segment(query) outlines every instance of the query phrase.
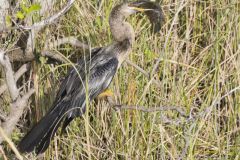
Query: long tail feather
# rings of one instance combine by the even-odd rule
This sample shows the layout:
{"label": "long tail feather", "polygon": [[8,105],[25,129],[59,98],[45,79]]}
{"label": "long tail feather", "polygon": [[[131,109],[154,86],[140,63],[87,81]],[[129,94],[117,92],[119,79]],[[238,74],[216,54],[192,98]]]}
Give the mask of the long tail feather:
{"label": "long tail feather", "polygon": [[50,143],[51,137],[54,135],[58,128],[60,124],[60,123],[63,119],[63,117],[62,117],[65,112],[63,108],[59,106],[58,107],[51,110],[35,125],[21,141],[18,146],[19,151],[22,152],[30,152],[36,149],[36,154],[44,152],[48,147]]}

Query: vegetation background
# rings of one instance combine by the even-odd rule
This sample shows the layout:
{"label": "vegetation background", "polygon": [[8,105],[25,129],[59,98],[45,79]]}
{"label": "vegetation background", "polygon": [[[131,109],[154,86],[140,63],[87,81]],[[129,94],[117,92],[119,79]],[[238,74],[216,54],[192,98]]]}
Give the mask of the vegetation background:
{"label": "vegetation background", "polygon": [[[160,32],[154,35],[150,31],[150,23],[144,15],[131,16],[128,20],[134,27],[136,35],[136,41],[131,54],[129,60],[140,67],[151,76],[147,77],[131,65],[125,63],[118,72],[113,81],[110,88],[113,92],[115,101],[119,104],[149,108],[165,106],[167,111],[146,112],[138,110],[121,109],[117,111],[105,100],[99,100],[89,104],[89,110],[84,117],[74,120],[63,135],[57,134],[45,154],[39,156],[43,159],[183,159],[240,159],[240,153],[240,91],[240,4],[238,0],[178,0],[164,0],[160,2],[165,16],[165,21]],[[35,47],[37,51],[42,49],[47,40],[56,40],[60,38],[72,36],[92,47],[106,46],[112,42],[108,19],[111,9],[121,1],[115,0],[110,1],[104,0],[77,0],[72,7],[57,23],[46,26],[37,36]],[[13,142],[17,144],[30,128],[46,113],[55,97],[59,84],[71,65],[70,63],[49,63],[47,58],[39,55],[38,59],[32,63],[33,84],[35,89],[35,94],[31,97],[32,102],[22,117],[11,137]],[[54,50],[73,62],[84,52],[80,49],[68,44],[57,46]],[[8,113],[9,97],[5,95],[1,97],[2,111]],[[15,156],[8,144],[4,143],[5,155],[11,159]],[[175,106],[186,111],[186,118],[174,110],[168,110],[169,106]],[[54,7],[49,13],[53,13],[67,2],[59,0],[58,6]],[[157,71],[151,75],[156,61],[160,61]],[[31,153],[25,155],[27,159],[38,159],[35,155]],[[9,39],[17,39],[20,34],[16,34]],[[30,1],[24,1],[30,5]],[[27,79],[22,78],[23,82]]]}

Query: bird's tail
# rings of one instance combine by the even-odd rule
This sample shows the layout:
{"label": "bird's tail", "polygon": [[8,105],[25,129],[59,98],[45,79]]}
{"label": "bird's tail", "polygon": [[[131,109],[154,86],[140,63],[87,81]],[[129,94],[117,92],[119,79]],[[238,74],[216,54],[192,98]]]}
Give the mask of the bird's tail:
{"label": "bird's tail", "polygon": [[65,111],[64,109],[65,107],[56,106],[50,110],[39,122],[35,125],[21,141],[18,146],[19,151],[22,152],[30,152],[34,150],[35,149],[36,154],[44,152],[48,147],[50,143],[51,137],[54,135],[58,128],[60,124],[60,123],[63,119],[63,118]]}

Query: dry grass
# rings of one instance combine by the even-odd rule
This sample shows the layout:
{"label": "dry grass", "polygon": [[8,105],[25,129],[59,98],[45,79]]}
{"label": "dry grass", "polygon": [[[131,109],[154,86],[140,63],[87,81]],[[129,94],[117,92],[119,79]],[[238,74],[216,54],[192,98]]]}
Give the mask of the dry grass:
{"label": "dry grass", "polygon": [[[169,159],[239,159],[240,153],[239,119],[240,107],[240,17],[240,3],[236,0],[176,1],[164,0],[162,4],[165,16],[165,23],[160,33],[151,36],[148,20],[133,15],[129,20],[136,30],[136,42],[129,59],[147,72],[152,73],[154,65],[160,60],[155,76],[160,85],[156,85],[133,67],[125,64],[121,67],[110,88],[115,92],[115,98],[120,104],[145,106],[146,108],[160,105],[171,106],[179,106],[185,109],[189,115],[196,117],[192,120],[186,121],[173,111],[167,111],[147,113],[139,111],[126,110],[116,111],[105,101],[101,101],[90,104],[88,112],[83,119],[78,119],[71,123],[65,135],[57,135],[44,155],[44,159]],[[108,21],[108,17],[112,7],[117,1],[103,1],[98,5],[96,0],[90,2],[85,0],[78,0],[74,6],[58,24],[47,27],[45,31],[39,35],[39,47],[49,35],[61,38],[63,36],[75,36],[93,46],[104,46],[112,42]],[[34,103],[32,103],[33,111],[27,118],[33,119],[31,125],[43,115],[51,105],[60,80],[66,73],[68,65],[54,66],[45,64],[45,60],[43,57],[41,63],[35,63],[35,71],[38,77],[34,84],[37,89]],[[67,44],[56,48],[67,57],[74,54],[82,54]],[[179,125],[165,123],[163,116],[182,121]],[[24,135],[18,130],[15,135],[15,142]],[[30,159],[34,159],[33,154],[25,155]]]}

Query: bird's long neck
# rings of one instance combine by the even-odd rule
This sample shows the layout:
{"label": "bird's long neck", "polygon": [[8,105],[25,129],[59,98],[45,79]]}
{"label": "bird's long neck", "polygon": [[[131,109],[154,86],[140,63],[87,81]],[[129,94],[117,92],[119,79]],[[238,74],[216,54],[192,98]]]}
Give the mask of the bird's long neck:
{"label": "bird's long neck", "polygon": [[135,37],[133,28],[132,27],[129,23],[125,21],[125,17],[117,10],[116,11],[112,11],[112,12],[109,19],[110,28],[114,39],[117,42],[122,42],[126,40],[129,40],[130,44],[132,45],[134,41]]}
{"label": "bird's long neck", "polygon": [[118,67],[120,67],[123,61],[127,58],[129,53],[131,52],[132,46],[134,42],[135,37],[134,35],[134,31],[131,25],[125,21],[126,17],[127,17],[134,13],[135,12],[130,12],[132,11],[127,9],[130,9],[125,5],[127,4],[123,4],[114,7],[110,15],[109,21],[110,27],[115,43],[109,47],[110,51],[118,58]]}

